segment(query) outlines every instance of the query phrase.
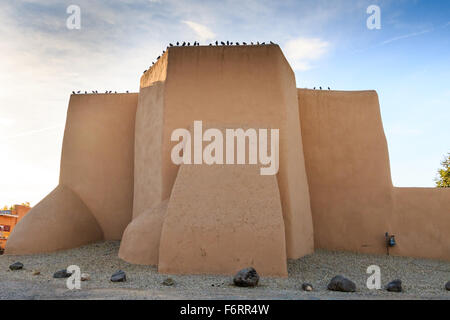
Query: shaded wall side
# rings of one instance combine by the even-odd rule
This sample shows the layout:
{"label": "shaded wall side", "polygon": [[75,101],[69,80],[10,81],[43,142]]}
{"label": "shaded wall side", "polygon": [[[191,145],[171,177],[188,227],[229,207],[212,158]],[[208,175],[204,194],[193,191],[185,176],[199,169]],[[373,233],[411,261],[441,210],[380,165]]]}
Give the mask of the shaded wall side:
{"label": "shaded wall side", "polygon": [[283,115],[284,119],[281,122],[280,131],[285,132],[280,137],[280,154],[286,155],[280,159],[280,168],[278,176],[278,180],[285,224],[287,257],[293,259],[299,258],[314,251],[314,245],[313,226],[310,202],[310,197],[307,177],[306,173],[302,139],[301,138],[301,127],[299,119],[299,112],[295,76],[283,54],[278,55],[279,71],[279,79],[281,88],[283,88],[280,103],[286,106],[286,111]]}
{"label": "shaded wall side", "polygon": [[164,112],[164,83],[158,82],[151,86],[140,89],[137,109],[136,114],[135,137],[134,197],[133,210],[133,218],[137,217],[140,213],[157,205],[163,200],[162,189],[162,140]]}
{"label": "shaded wall side", "polygon": [[161,57],[161,58],[157,60],[155,64],[142,75],[140,79],[140,88],[142,88],[150,86],[154,83],[157,82],[164,82],[166,78],[167,74],[168,51],[166,51]]}
{"label": "shaded wall side", "polygon": [[397,245],[390,250],[391,254],[396,255],[450,260],[450,239],[449,235],[450,225],[450,190],[443,188],[393,188],[394,200],[394,212],[392,224],[392,232],[396,237]]}
{"label": "shaded wall side", "polygon": [[134,140],[135,118],[138,94],[88,94],[86,95],[72,95],[70,99],[63,144],[60,175],[60,184],[66,185],[77,194],[90,210],[98,222],[102,229],[106,240],[115,239],[121,239],[124,229],[131,220],[133,201],[134,149]]}
{"label": "shaded wall side", "polygon": [[377,94],[373,91],[351,92],[298,89],[298,99],[305,160],[311,198],[315,243],[316,247],[335,250],[347,250],[370,253],[385,253],[384,232],[391,230],[392,196],[392,188],[386,139],[382,126]]}
{"label": "shaded wall side", "polygon": [[153,265],[157,265],[158,264],[161,233],[166,214],[168,201],[167,199],[158,205],[143,212],[128,225],[124,233],[121,243],[120,249],[118,254],[120,258],[130,263],[136,264]]}

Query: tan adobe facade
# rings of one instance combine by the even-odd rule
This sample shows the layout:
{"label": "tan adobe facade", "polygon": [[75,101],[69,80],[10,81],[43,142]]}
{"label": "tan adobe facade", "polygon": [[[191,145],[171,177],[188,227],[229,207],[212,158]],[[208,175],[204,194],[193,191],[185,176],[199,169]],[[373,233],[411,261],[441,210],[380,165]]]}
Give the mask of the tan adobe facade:
{"label": "tan adobe facade", "polygon": [[[161,273],[200,273],[231,274],[244,267],[253,266],[263,275],[287,276],[287,259],[296,259],[313,252],[315,248],[384,254],[386,250],[384,233],[395,234],[398,244],[390,254],[450,260],[450,190],[427,188],[396,188],[392,186],[387,145],[382,124],[377,93],[373,91],[344,92],[297,89],[294,74],[278,45],[253,46],[218,46],[172,47],[141,78],[140,93],[71,95],[69,104],[62,153],[59,186],[33,208],[14,230],[6,246],[6,254],[28,254],[66,249],[101,240],[122,240],[118,256],[131,263],[157,265]],[[195,120],[201,120],[206,127],[227,128],[279,128],[279,170],[276,176],[259,175],[259,165],[175,165],[171,160],[171,151],[176,142],[171,141],[171,133],[178,128],[190,129]],[[38,236],[44,223],[46,235]]]}

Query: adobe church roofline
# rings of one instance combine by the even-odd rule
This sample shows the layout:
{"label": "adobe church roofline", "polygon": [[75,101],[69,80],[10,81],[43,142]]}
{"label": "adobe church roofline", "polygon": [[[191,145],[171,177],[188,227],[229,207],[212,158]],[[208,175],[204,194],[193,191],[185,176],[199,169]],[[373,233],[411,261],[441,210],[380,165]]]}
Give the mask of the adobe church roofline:
{"label": "adobe church roofline", "polygon": [[289,66],[290,71],[294,74],[284,54],[278,44],[261,44],[259,45],[210,45],[188,46],[179,46],[167,47],[164,53],[146,70],[144,72],[140,80],[140,88],[151,86],[154,83],[160,81],[165,81],[170,67],[169,59],[175,54],[180,54],[184,51],[199,51],[208,50],[214,51],[219,50],[224,52],[227,51],[233,51],[245,49],[246,50],[261,50],[263,49],[278,50],[287,66]]}

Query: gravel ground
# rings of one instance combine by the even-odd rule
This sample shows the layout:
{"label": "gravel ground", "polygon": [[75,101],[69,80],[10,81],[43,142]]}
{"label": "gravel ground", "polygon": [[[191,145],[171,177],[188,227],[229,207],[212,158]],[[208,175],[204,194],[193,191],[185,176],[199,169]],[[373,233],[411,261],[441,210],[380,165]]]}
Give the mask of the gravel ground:
{"label": "gravel ground", "polygon": [[[0,256],[0,299],[338,299],[450,299],[450,291],[445,291],[444,284],[450,280],[450,262],[421,259],[318,250],[313,254],[297,260],[290,260],[288,264],[289,278],[262,278],[257,288],[237,288],[232,285],[232,277],[211,275],[170,275],[176,285],[168,287],[161,284],[168,276],[157,273],[156,267],[150,266],[133,265],[119,259],[117,255],[120,241],[107,241],[57,253],[23,256]],[[374,264],[380,266],[383,287],[390,281],[398,278],[402,280],[404,293],[393,293],[382,290],[369,290],[366,286],[368,275],[366,271],[367,267]],[[73,264],[80,266],[82,273],[89,273],[92,279],[81,283],[81,290],[67,290],[65,279],[52,279],[52,273]],[[330,279],[337,274],[341,274],[355,282],[358,292],[352,293],[329,292],[326,287]],[[125,270],[128,281],[121,283],[113,283],[109,280],[112,273],[120,269]],[[9,265],[18,261],[24,263],[24,270],[10,271]],[[313,283],[314,289],[311,293],[300,290],[303,282]],[[33,275],[33,271],[40,271],[40,275]]]}

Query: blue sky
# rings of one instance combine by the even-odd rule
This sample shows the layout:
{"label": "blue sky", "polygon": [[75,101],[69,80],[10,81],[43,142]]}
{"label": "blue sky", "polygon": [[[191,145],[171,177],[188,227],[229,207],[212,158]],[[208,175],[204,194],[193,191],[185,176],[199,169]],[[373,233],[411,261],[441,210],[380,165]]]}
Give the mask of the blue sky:
{"label": "blue sky", "polygon": [[[361,1],[335,0],[324,1],[254,0],[195,1],[163,0],[125,0],[119,1],[97,0],[46,1],[18,0],[0,2],[0,151],[0,205],[30,201],[33,205],[54,188],[58,182],[60,154],[68,100],[72,90],[97,90],[138,91],[139,77],[169,42],[197,40],[204,44],[215,40],[246,41],[274,41],[280,45],[294,70],[298,87],[329,86],[333,89],[347,90],[376,89],[379,95],[384,128],[387,136],[394,185],[432,187],[440,161],[450,148],[450,1],[378,0]],[[81,30],[66,29],[67,8],[71,3],[81,7]],[[381,8],[381,30],[368,30],[366,8],[373,3]]]}

